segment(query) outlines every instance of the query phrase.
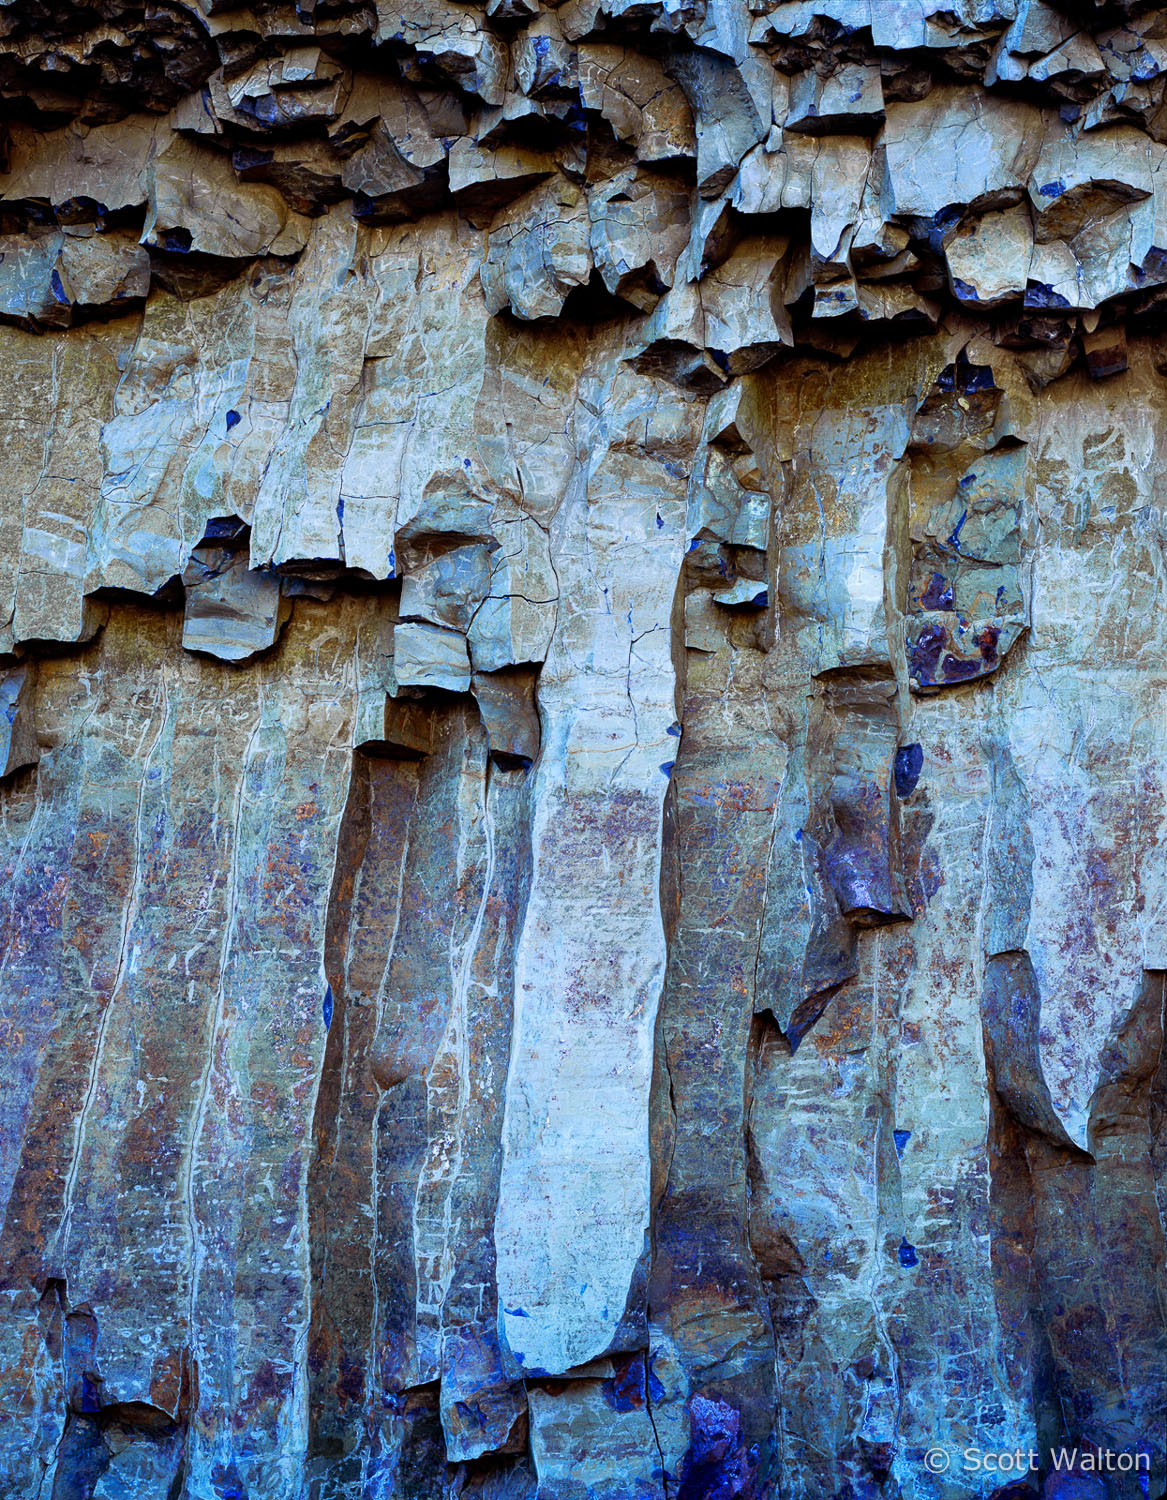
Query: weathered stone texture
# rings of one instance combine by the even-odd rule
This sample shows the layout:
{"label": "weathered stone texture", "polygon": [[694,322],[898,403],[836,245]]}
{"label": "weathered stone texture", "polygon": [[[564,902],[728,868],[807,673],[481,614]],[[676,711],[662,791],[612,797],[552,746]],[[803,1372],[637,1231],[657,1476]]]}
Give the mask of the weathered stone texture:
{"label": "weathered stone texture", "polygon": [[1167,1482],[1167,532],[1167,12],[1144,4],[985,0],[948,9],[886,0],[487,0],[165,0],[0,2],[0,352],[0,1065],[0,1500],[1157,1500]]}

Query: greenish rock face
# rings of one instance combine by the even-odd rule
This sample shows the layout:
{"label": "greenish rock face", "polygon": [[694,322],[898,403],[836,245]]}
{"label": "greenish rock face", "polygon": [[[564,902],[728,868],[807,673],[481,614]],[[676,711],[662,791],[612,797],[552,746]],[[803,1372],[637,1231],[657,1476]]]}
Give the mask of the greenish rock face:
{"label": "greenish rock face", "polygon": [[948,10],[873,0],[417,1],[139,0],[0,3],[0,357],[0,1500],[1158,1500],[1167,1484],[1167,616],[1163,497],[1167,484],[1167,22],[1156,7],[985,0]]}

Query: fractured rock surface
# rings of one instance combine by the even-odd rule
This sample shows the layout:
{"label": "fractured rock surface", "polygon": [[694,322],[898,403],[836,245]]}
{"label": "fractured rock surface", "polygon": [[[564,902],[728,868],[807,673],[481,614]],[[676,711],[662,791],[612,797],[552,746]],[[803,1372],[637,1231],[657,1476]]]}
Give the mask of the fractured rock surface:
{"label": "fractured rock surface", "polygon": [[1138,1],[962,0],[953,8],[879,0],[257,0],[0,3],[0,346],[4,481],[0,511],[0,1500],[1156,1500],[1167,1482],[1167,568],[1167,13]]}

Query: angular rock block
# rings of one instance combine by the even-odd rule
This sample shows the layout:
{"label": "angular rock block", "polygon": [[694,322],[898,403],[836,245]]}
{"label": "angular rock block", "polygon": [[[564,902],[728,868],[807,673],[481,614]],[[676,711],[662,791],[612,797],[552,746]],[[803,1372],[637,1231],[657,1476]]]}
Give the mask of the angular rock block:
{"label": "angular rock block", "polygon": [[398,625],[394,632],[394,672],[399,687],[436,688],[455,693],[468,691],[470,686],[470,661],[465,637],[456,631],[428,624],[404,622]]}
{"label": "angular rock block", "polygon": [[208,546],[195,547],[182,578],[186,593],[182,640],[185,649],[211,655],[228,662],[240,663],[272,648],[291,610],[291,602],[282,591],[280,578],[275,574],[249,569],[246,551]]}
{"label": "angular rock block", "polygon": [[37,739],[35,717],[37,672],[35,664],[28,664],[9,669],[0,678],[0,777],[5,777],[16,771],[36,764],[40,756],[40,747]]}
{"label": "angular rock block", "polygon": [[536,699],[537,668],[505,668],[492,673],[474,673],[473,687],[492,755],[506,763],[516,761],[529,765],[537,758],[540,746],[540,725]]}

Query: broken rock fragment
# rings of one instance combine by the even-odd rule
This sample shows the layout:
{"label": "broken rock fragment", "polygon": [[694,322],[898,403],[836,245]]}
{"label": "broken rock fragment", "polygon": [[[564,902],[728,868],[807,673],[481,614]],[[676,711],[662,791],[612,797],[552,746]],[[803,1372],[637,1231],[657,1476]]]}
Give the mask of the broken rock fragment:
{"label": "broken rock fragment", "polygon": [[211,544],[196,546],[182,577],[186,589],[182,641],[185,649],[211,655],[228,662],[241,663],[273,647],[291,611],[291,601],[284,594],[279,576],[270,571],[250,569],[246,549]]}
{"label": "broken rock fragment", "polygon": [[473,689],[487,734],[491,754],[504,763],[518,762],[529,766],[539,753],[540,727],[535,693],[537,667],[510,667],[491,672],[474,672]]}
{"label": "broken rock fragment", "polygon": [[40,755],[35,726],[36,665],[25,664],[8,669],[0,680],[0,778],[36,763]]}
{"label": "broken rock fragment", "polygon": [[1013,444],[988,453],[957,481],[954,498],[934,508],[919,542],[914,546],[909,589],[907,647],[911,678],[917,690],[928,691],[991,674],[1028,625],[1027,605],[1021,566],[1021,521],[1026,479],[1026,448]]}
{"label": "broken rock fragment", "polygon": [[465,637],[456,631],[425,623],[403,622],[394,630],[394,673],[399,687],[439,688],[446,691],[460,693],[470,689],[470,661]]}

